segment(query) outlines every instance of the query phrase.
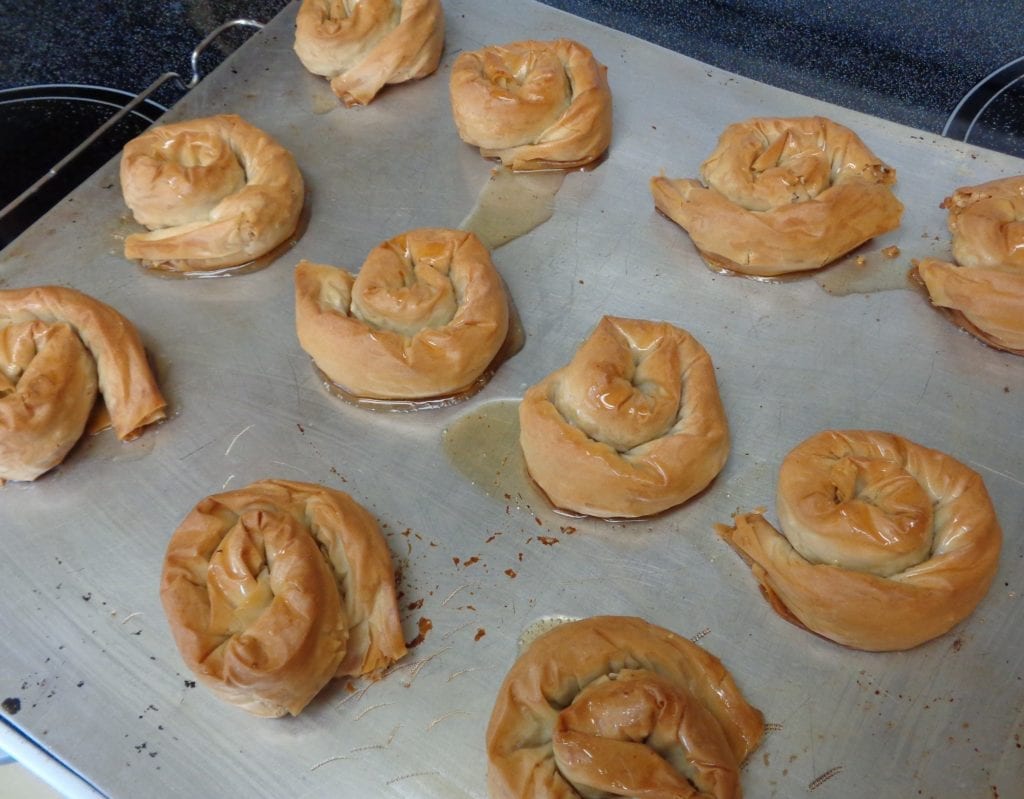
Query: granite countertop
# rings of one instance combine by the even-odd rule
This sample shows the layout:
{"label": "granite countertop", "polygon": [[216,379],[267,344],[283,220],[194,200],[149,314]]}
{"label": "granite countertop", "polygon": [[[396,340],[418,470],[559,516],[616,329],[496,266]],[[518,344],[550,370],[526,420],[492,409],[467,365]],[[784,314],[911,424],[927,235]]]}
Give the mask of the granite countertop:
{"label": "granite countertop", "polygon": [[[542,0],[547,4],[648,40],[704,62],[760,81],[934,133],[941,133],[961,98],[993,71],[1024,54],[1013,21],[1018,4],[1009,0],[983,0],[969,4],[958,0],[870,0],[858,4],[798,0]],[[198,42],[223,21],[241,17],[267,22],[287,4],[287,0],[176,0],[172,2],[67,0],[59,6],[25,0],[8,0],[0,14],[0,123],[0,146],[24,177],[8,173],[1,208],[100,124],[109,110],[101,104],[87,112],[82,101],[47,110],[43,123],[10,122],[7,114],[17,115],[14,88],[60,83],[64,92],[82,91],[67,84],[116,88],[113,102],[124,103],[168,70],[190,77],[189,55]],[[173,81],[163,86],[133,120],[123,125],[53,187],[55,199],[38,198],[33,219],[117,152],[122,144],[185,94],[183,85]],[[984,112],[970,134],[971,143],[1024,157],[1024,58],[1018,84],[1011,85]],[[222,35],[200,60],[205,75],[252,34],[252,29],[234,29]],[[10,237],[0,237],[1,248]]]}

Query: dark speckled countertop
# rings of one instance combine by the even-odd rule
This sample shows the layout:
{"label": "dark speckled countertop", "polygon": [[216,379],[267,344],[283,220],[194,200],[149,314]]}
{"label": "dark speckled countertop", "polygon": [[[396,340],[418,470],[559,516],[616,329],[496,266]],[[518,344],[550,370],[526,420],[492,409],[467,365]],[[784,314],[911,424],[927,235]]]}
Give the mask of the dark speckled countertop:
{"label": "dark speckled countertop", "polygon": [[[543,0],[547,4],[640,37],[721,68],[774,85],[939,134],[961,99],[1000,67],[1024,55],[1016,19],[1020,0],[868,0],[856,3],[797,0]],[[144,89],[165,70],[190,75],[189,54],[204,35],[226,20],[241,16],[267,22],[287,4],[286,0],[67,0],[59,5],[35,0],[7,0],[0,10],[0,112],[14,88],[50,84],[83,84],[116,88],[127,97]],[[1021,66],[988,83],[965,110],[971,119],[998,88],[1020,76],[982,111],[968,141],[1024,157],[1024,58]],[[34,156],[54,162],[57,158],[39,155],[41,139],[2,119],[0,145],[9,164],[27,163]],[[252,33],[248,30],[229,31],[210,48],[199,65],[207,73]],[[114,153],[121,144],[116,140],[68,177],[69,189]],[[185,89],[171,82],[153,96],[161,106],[173,105]],[[80,135],[66,113],[60,127],[69,141]],[[85,131],[97,126],[91,117],[77,121]],[[14,181],[8,172],[5,182],[11,200]],[[154,118],[162,109],[153,106],[149,115]],[[135,134],[125,129],[121,139]]]}

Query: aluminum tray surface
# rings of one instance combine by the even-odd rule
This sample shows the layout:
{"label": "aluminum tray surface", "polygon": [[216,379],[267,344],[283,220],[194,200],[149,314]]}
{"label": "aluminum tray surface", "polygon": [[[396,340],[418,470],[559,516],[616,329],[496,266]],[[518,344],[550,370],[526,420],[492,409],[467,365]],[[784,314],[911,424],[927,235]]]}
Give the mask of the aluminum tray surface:
{"label": "aluminum tray surface", "polygon": [[[174,119],[236,111],[274,135],[295,154],[309,185],[310,220],[297,245],[264,271],[229,279],[165,280],[143,273],[119,254],[129,221],[113,161],[1,254],[0,280],[5,288],[58,282],[111,303],[139,325],[170,403],[171,418],[133,443],[118,444],[108,432],[85,440],[57,470],[32,484],[8,484],[0,506],[0,689],[5,719],[110,797],[333,796],[484,797],[484,731],[494,698],[524,630],[543,617],[632,614],[694,638],[721,659],[773,728],[743,771],[749,797],[1021,796],[1024,633],[1021,626],[1024,360],[985,347],[944,320],[915,290],[879,290],[918,257],[949,249],[941,199],[954,188],[1024,171],[1024,163],[745,80],[528,0],[446,0],[447,49],[437,75],[387,90],[366,109],[337,108],[325,82],[305,72],[292,52],[293,4],[172,110]],[[614,95],[614,140],[608,159],[594,169],[567,175],[548,222],[494,251],[526,331],[526,344],[479,394],[455,407],[416,413],[376,413],[347,405],[324,390],[294,335],[292,268],[301,257],[356,268],[374,245],[414,226],[459,226],[494,168],[455,134],[446,91],[455,54],[498,41],[577,37],[607,66]],[[296,719],[253,718],[194,687],[174,645],[157,596],[163,554],[171,532],[201,497],[269,476],[315,481],[347,491],[379,517],[400,570],[406,640],[429,618],[432,627],[402,665],[376,684],[334,682]],[[943,637],[906,653],[872,654],[849,650],[792,627],[767,608],[746,566],[711,529],[738,509],[772,508],[779,459],[795,444],[825,428],[883,428],[950,453],[982,473],[1005,529],[1003,556],[993,588],[971,618]],[[632,525],[565,519],[519,485],[495,402],[514,403],[528,385],[565,363],[602,314],[671,320],[697,335],[714,359],[734,442],[728,465],[707,491],[677,510]],[[901,229],[866,245],[867,268],[877,275],[857,287],[840,277],[831,294],[818,285],[828,272],[776,284],[714,274],[705,267],[682,230],[655,212],[646,182],[656,174],[693,175],[726,124],[756,115],[824,114],[857,130],[878,155],[896,168],[906,213]],[[499,420],[477,455],[494,479],[471,482],[446,452],[444,433],[472,414]],[[891,244],[902,254],[890,262],[877,254]]]}

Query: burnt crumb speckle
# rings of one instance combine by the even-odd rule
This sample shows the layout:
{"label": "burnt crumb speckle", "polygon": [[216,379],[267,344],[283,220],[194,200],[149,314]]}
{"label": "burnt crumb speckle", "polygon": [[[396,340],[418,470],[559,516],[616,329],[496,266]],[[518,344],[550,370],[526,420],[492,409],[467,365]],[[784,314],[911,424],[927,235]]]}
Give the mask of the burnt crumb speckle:
{"label": "burnt crumb speckle", "polygon": [[81,596],[82,600],[87,602],[91,600],[92,596],[91,591],[90,593],[86,593]]}
{"label": "burnt crumb speckle", "polygon": [[954,652],[958,652],[962,649],[963,642],[961,638],[956,638],[952,644],[952,648]]}
{"label": "burnt crumb speckle", "polygon": [[186,680],[188,679],[184,680],[184,684],[186,688],[195,688],[196,686],[196,681],[192,680]]}
{"label": "burnt crumb speckle", "polygon": [[21,702],[20,698],[14,697],[9,697],[4,699],[0,705],[4,712],[8,713],[10,715],[16,715],[21,709]]}
{"label": "burnt crumb speckle", "polygon": [[433,627],[432,621],[429,618],[423,617],[418,620],[418,627],[419,633],[412,641],[406,642],[406,646],[408,649],[412,649],[422,644],[425,639],[427,634]]}
{"label": "burnt crumb speckle", "polygon": [[80,688],[84,686],[84,680],[81,680],[76,683],[76,687]]}

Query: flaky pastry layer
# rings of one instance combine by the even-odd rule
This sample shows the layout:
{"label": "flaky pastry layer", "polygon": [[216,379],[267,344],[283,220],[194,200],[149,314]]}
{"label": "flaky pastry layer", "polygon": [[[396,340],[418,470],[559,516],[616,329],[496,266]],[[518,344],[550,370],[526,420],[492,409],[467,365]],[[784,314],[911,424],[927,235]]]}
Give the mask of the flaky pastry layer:
{"label": "flaky pastry layer", "polygon": [[265,480],[202,500],[175,530],[166,550],[160,590],[163,607],[182,658],[199,680],[223,700],[260,716],[297,715],[333,676],[376,676],[406,652],[396,601],[394,571],[389,550],[373,517],[347,494],[315,484],[278,480]]}
{"label": "flaky pastry layer", "polygon": [[718,799],[741,799],[739,766],[759,744],[764,730],[762,715],[746,701],[720,661],[695,644],[670,631],[634,617],[603,616],[559,625],[533,642],[510,669],[498,693],[487,730],[488,786],[492,799],[542,799],[578,796],[714,797]]}
{"label": "flaky pastry layer", "polygon": [[874,237],[899,227],[903,207],[892,192],[896,172],[876,157],[852,130],[822,117],[799,118],[756,118],[727,127],[710,157],[701,166],[701,181],[655,177],[649,182],[656,208],[685,229],[702,255],[711,265],[750,275],[772,276],[822,267]]}
{"label": "flaky pastry layer", "polygon": [[428,228],[403,233],[372,250],[356,276],[336,267],[303,261],[296,267],[296,327],[300,344],[327,377],[353,396],[381,399],[423,399],[456,394],[467,388],[484,373],[505,341],[510,319],[505,287],[485,247],[474,234],[459,230]]}
{"label": "flaky pastry layer", "polygon": [[0,291],[0,480],[32,480],[60,463],[82,435],[99,391],[103,398],[117,436],[123,441],[137,437],[145,426],[165,418],[165,403],[148,363],[139,335],[132,323],[111,307],[78,291],[55,285]]}
{"label": "flaky pastry layer", "polygon": [[303,0],[297,15],[294,50],[308,71],[329,78],[332,90],[348,106],[369,104],[384,86],[426,77],[437,69],[443,49],[445,25],[442,6],[438,0],[342,0]]}
{"label": "flaky pastry layer", "polygon": [[556,507],[600,517],[633,517],[650,515],[682,503],[705,488],[724,466],[729,450],[728,427],[710,357],[691,334],[668,323],[605,316],[569,363],[527,390],[520,405],[520,441],[529,473]]}
{"label": "flaky pastry layer", "polygon": [[129,142],[124,148],[120,168],[120,178],[125,201],[137,221],[151,232],[129,235],[125,241],[125,257],[147,265],[177,272],[201,272],[243,265],[270,252],[295,232],[304,200],[304,182],[292,154],[269,135],[236,115],[220,115],[154,127]]}
{"label": "flaky pastry layer", "polygon": [[609,147],[612,130],[612,99],[606,76],[607,68],[596,61],[590,50],[574,40],[560,39],[549,42],[528,40],[461,53],[453,65],[450,81],[450,96],[454,120],[461,140],[480,148],[483,157],[495,158],[516,171],[581,167],[597,160]]}
{"label": "flaky pastry layer", "polygon": [[781,529],[776,529],[759,513],[738,514],[732,527],[717,525],[716,530],[747,560],[770,603],[784,618],[846,646],[873,651],[905,650],[941,635],[968,616],[986,594],[997,569],[1002,533],[981,476],[952,457],[891,434],[873,431],[825,431],[800,444],[784,459],[779,476],[777,507]]}

